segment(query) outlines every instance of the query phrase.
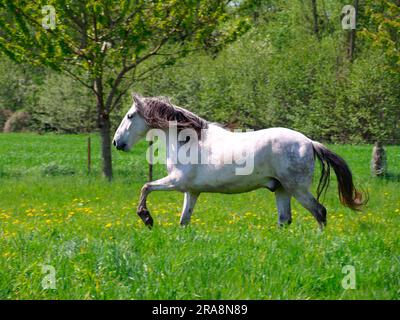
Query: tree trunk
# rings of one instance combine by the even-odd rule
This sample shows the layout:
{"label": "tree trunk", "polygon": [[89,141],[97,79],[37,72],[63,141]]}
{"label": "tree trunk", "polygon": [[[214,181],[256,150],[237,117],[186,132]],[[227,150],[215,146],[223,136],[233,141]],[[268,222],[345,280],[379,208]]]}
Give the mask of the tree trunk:
{"label": "tree trunk", "polygon": [[94,86],[96,94],[97,107],[98,125],[101,141],[102,167],[102,171],[104,176],[110,181],[112,180],[112,166],[111,143],[111,135],[110,137],[111,123],[109,113],[106,107],[104,102],[103,91],[102,79],[99,77],[94,80]]}
{"label": "tree trunk", "polygon": [[[355,28],[351,30],[350,31],[349,38],[348,57],[349,61],[353,63],[355,52],[356,32],[356,30]],[[357,25],[358,4],[358,0],[355,0],[354,2],[355,14],[355,21]]]}
{"label": "tree trunk", "polygon": [[316,0],[311,0],[312,4],[313,23],[313,31],[317,38],[319,39],[319,31],[318,20],[318,16],[317,5]]}
{"label": "tree trunk", "polygon": [[111,125],[110,118],[108,114],[102,113],[99,120],[99,125],[101,141],[102,164],[103,175],[110,181],[112,180],[112,166],[111,143],[111,131],[110,133]]}
{"label": "tree trunk", "polygon": [[371,167],[371,172],[373,176],[384,176],[387,172],[387,166],[386,153],[381,142],[377,141],[374,145],[372,154]]}

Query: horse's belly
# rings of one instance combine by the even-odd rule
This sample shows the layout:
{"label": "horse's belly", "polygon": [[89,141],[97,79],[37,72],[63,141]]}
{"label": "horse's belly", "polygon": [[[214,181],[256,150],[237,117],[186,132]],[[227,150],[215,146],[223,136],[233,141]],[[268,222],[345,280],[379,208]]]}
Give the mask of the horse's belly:
{"label": "horse's belly", "polygon": [[202,192],[234,193],[239,193],[251,191],[265,186],[268,180],[268,176],[267,172],[260,172],[259,170],[255,170],[251,175],[237,175],[235,170],[228,167],[221,170],[213,170],[211,169],[198,171],[196,177],[192,182],[190,186],[193,191]]}

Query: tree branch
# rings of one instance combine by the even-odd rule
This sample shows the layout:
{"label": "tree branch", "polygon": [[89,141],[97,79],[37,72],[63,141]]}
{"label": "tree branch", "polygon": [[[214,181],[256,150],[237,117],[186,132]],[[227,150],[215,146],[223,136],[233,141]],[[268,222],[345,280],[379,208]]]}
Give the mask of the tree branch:
{"label": "tree branch", "polygon": [[88,84],[83,80],[66,68],[62,68],[63,71],[69,76],[80,83],[84,86],[89,89],[95,93],[96,93],[93,86]]}
{"label": "tree branch", "polygon": [[110,92],[108,95],[105,106],[107,111],[112,111],[111,107],[113,106],[113,100],[117,89],[126,74],[127,73],[131,70],[135,68],[141,63],[157,53],[163,45],[167,42],[168,38],[163,38],[160,42],[154,49],[144,56],[140,58],[135,60],[135,62],[127,66],[125,65],[122,69],[117,76],[117,77],[114,82]]}

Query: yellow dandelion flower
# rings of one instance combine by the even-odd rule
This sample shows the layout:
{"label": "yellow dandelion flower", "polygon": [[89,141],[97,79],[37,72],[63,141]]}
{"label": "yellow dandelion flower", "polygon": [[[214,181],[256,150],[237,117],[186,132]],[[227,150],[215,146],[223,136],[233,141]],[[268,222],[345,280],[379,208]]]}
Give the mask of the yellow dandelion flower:
{"label": "yellow dandelion flower", "polygon": [[109,228],[112,227],[112,223],[107,223],[105,226],[105,228]]}

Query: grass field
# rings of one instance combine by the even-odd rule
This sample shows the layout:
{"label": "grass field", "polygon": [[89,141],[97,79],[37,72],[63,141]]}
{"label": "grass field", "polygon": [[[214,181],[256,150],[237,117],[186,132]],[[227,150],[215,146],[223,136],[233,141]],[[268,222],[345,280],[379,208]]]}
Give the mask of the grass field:
{"label": "grass field", "polygon": [[[86,170],[86,135],[68,135],[0,134],[0,299],[400,299],[400,147],[387,147],[390,177],[386,179],[371,178],[369,172],[370,146],[329,146],[347,160],[353,171],[357,183],[369,191],[370,201],[363,213],[354,213],[339,204],[334,180],[323,202],[328,210],[328,227],[322,233],[310,214],[293,200],[293,224],[287,228],[276,228],[277,217],[273,193],[264,190],[238,195],[204,194],[200,196],[190,227],[179,228],[179,216],[183,195],[175,192],[152,193],[149,198],[149,208],[155,220],[155,227],[150,232],[135,214],[140,187],[146,181],[145,144],[140,144],[130,153],[113,152],[115,176],[113,183],[107,183],[101,178],[98,139],[93,135],[93,173],[88,177]],[[341,271],[345,265],[353,266],[356,274],[356,288],[345,290],[341,283],[346,274]],[[51,271],[55,272],[54,288],[46,282]],[[163,168],[156,167],[156,178],[163,176]]]}

